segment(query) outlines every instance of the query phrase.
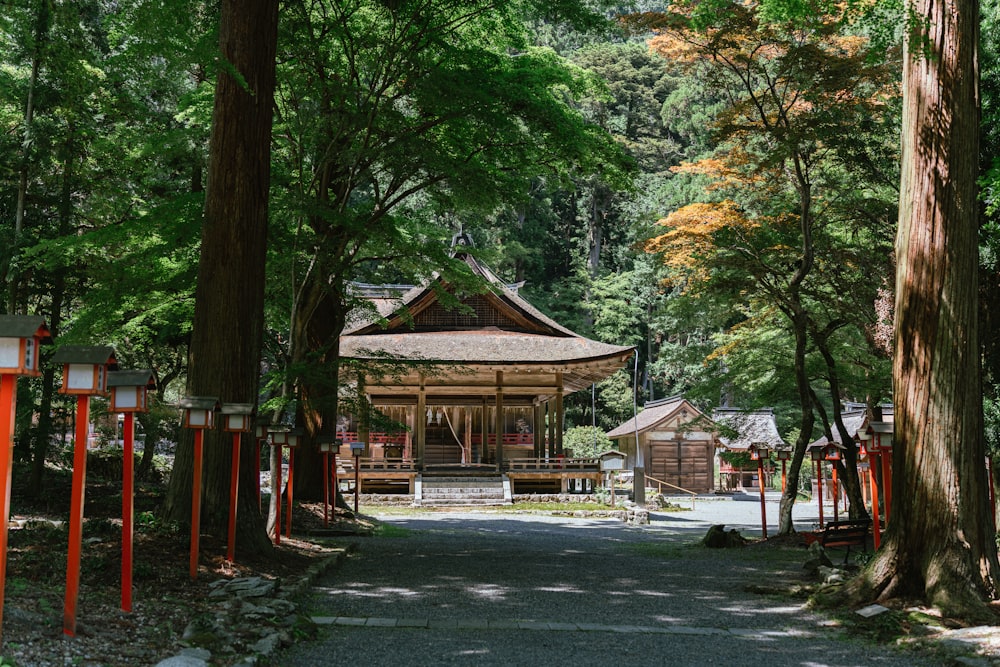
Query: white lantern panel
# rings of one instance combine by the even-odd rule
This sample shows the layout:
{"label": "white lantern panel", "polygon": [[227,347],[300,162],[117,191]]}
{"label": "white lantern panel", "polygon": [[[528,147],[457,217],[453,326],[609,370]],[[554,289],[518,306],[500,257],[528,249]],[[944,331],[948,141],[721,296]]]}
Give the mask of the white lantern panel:
{"label": "white lantern panel", "polygon": [[142,407],[138,399],[139,393],[135,387],[123,387],[115,389],[114,404],[115,408],[121,409],[130,408],[138,408]]}
{"label": "white lantern panel", "polygon": [[69,364],[65,379],[66,388],[72,390],[81,390],[94,389],[95,385],[94,366],[91,364]]}
{"label": "white lantern panel", "polygon": [[233,414],[225,414],[226,422],[226,429],[232,431],[245,431],[249,430],[249,415]]}
{"label": "white lantern panel", "polygon": [[203,427],[208,426],[208,410],[191,409],[188,413],[188,425],[192,427]]}
{"label": "white lantern panel", "polygon": [[0,338],[0,368],[18,368],[21,366],[20,349],[20,338]]}

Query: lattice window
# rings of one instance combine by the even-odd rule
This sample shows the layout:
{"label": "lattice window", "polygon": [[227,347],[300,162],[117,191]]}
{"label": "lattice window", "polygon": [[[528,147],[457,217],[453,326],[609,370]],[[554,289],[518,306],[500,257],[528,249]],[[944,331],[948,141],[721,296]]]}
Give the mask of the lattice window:
{"label": "lattice window", "polygon": [[447,310],[439,304],[435,303],[417,315],[415,319],[415,325],[418,330],[481,329],[487,327],[495,327],[503,329],[516,328],[516,324],[507,317],[488,300],[482,296],[477,295],[464,299],[462,304],[473,309],[474,314],[457,310]]}

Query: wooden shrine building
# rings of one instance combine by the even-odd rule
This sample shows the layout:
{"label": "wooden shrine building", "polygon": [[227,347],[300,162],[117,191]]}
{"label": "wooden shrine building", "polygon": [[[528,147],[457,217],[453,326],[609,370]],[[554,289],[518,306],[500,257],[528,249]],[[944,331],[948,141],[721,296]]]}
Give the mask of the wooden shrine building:
{"label": "wooden shrine building", "polygon": [[679,492],[710,493],[714,490],[715,442],[714,423],[682,396],[675,396],[646,403],[635,419],[630,419],[606,434],[627,457],[626,467],[637,466],[640,460],[644,462],[648,486],[666,485],[662,492],[668,495]]}
{"label": "wooden shrine building", "polygon": [[[373,363],[387,359],[405,362],[402,370],[382,376],[367,374],[358,380],[373,407],[402,426],[394,432],[379,432],[351,417],[341,430],[341,437],[366,443],[361,471],[369,481],[398,468],[410,475],[477,470],[507,475],[515,485],[545,478],[563,481],[576,462],[563,458],[563,400],[567,394],[586,388],[621,369],[633,354],[633,348],[594,341],[574,333],[538,311],[519,294],[516,286],[505,284],[467,251],[472,242],[462,233],[453,240],[455,255],[489,287],[484,293],[460,294],[438,277],[435,282],[403,290],[402,286],[362,286],[377,308],[380,315],[348,326],[340,340],[340,357]],[[439,301],[439,289],[454,294],[462,308],[447,308]]]}

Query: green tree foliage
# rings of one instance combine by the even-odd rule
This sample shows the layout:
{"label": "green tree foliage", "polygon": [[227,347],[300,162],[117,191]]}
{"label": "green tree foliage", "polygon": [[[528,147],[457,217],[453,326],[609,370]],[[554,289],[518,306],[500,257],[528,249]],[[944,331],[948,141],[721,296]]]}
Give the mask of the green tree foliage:
{"label": "green tree foliage", "polygon": [[[743,3],[697,3],[681,3],[669,14],[642,17],[642,23],[659,30],[651,45],[665,56],[700,67],[698,73],[730,96],[713,121],[717,146],[713,155],[678,168],[712,178],[708,199],[680,208],[661,222],[668,231],[650,242],[647,248],[662,255],[686,289],[706,295],[724,293],[730,303],[744,302],[749,319],[741,327],[752,326],[772,310],[783,315],[788,364],[792,369],[801,412],[800,434],[792,467],[796,471],[815,424],[816,394],[809,366],[810,345],[827,345],[832,335],[855,321],[874,323],[875,294],[870,275],[889,275],[882,248],[874,244],[890,223],[876,189],[868,183],[867,165],[878,165],[865,148],[880,137],[868,120],[891,99],[893,89],[884,60],[873,60],[866,40],[845,32],[839,15],[820,14],[781,23]],[[836,361],[824,371],[831,382],[833,415],[840,426]],[[792,493],[783,498],[781,531],[791,531]],[[860,493],[852,504],[861,513]],[[860,189],[868,198],[854,196]]]}
{"label": "green tree foliage", "polygon": [[614,449],[613,442],[607,438],[603,430],[592,426],[579,426],[568,429],[564,434],[564,447],[573,457],[588,458],[594,458],[605,452]]}
{"label": "green tree foliage", "polygon": [[[279,283],[292,331],[286,355],[291,369],[324,368],[324,373],[301,377],[303,421],[312,434],[334,427],[336,412],[338,354],[335,343],[356,300],[349,290],[349,281],[410,282],[435,270],[449,271],[445,253],[453,222],[488,213],[543,178],[560,179],[570,172],[615,174],[625,163],[602,129],[589,123],[569,102],[593,90],[594,80],[568,65],[552,51],[531,46],[525,21],[531,18],[566,21],[581,27],[597,25],[599,17],[574,3],[425,0],[387,4],[370,0],[285,4],[278,67],[276,150],[280,217],[286,224],[278,229],[288,279]],[[450,279],[469,281],[457,273]]]}

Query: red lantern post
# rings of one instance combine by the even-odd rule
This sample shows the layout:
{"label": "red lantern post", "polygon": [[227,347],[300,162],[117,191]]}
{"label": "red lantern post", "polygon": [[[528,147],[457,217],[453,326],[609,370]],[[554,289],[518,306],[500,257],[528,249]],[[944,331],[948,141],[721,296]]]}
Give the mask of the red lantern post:
{"label": "red lantern post", "polygon": [[275,531],[274,544],[276,545],[280,544],[281,534],[281,499],[282,477],[282,446],[287,443],[288,439],[289,427],[281,425],[275,425],[268,428],[272,447],[277,448],[277,467],[271,471],[271,480],[272,498],[276,499],[275,505],[276,509]]}
{"label": "red lantern post", "polygon": [[323,492],[324,514],[324,528],[329,527],[329,518],[331,483],[330,476],[330,453],[335,452],[336,443],[336,439],[329,437],[321,437],[318,442],[319,448],[323,458]]}
{"label": "red lantern post", "polygon": [[785,493],[787,482],[787,470],[786,465],[792,456],[792,450],[788,449],[780,449],[775,452],[778,460],[781,461],[782,471],[782,493]]}
{"label": "red lantern post", "polygon": [[12,459],[16,409],[16,381],[18,376],[39,376],[38,349],[40,344],[51,343],[52,339],[43,318],[35,316],[11,315],[0,315],[0,482],[3,486],[0,490],[0,644],[2,640],[3,613],[7,556],[7,544],[13,465]]}
{"label": "red lantern post", "polygon": [[881,532],[880,521],[880,511],[879,506],[880,500],[879,485],[876,470],[879,466],[880,452],[879,442],[868,433],[868,438],[863,441],[863,446],[866,452],[869,462],[869,473],[872,499],[873,543],[876,550],[880,547]]}
{"label": "red lantern post", "polygon": [[76,633],[76,607],[79,591],[87,452],[89,429],[90,396],[104,395],[107,388],[107,373],[117,367],[113,349],[106,346],[64,346],[57,351],[52,362],[63,365],[63,383],[59,393],[77,396],[76,429],[74,447],[74,457],[69,524],[66,589],[64,604],[64,634],[74,637]]}
{"label": "red lantern post", "polygon": [[194,430],[194,460],[192,490],[192,508],[189,571],[192,580],[197,578],[200,543],[200,519],[204,431],[213,428],[215,424],[215,413],[219,408],[219,400],[213,397],[185,397],[178,403],[182,412],[182,426]]}
{"label": "red lantern post", "polygon": [[121,572],[121,609],[129,613],[132,609],[132,564],[134,528],[134,413],[148,411],[147,392],[155,387],[155,381],[151,370],[139,370],[135,371],[113,371],[108,374],[108,384],[111,394],[109,409],[112,414],[124,413],[123,434],[123,481],[122,504],[122,549]]}
{"label": "red lantern post", "polygon": [[824,525],[823,490],[823,474],[822,467],[823,453],[820,448],[811,448],[810,453],[811,459],[816,463],[817,494],[819,517],[819,527],[822,529]]}
{"label": "red lantern post", "polygon": [[834,520],[839,521],[839,494],[838,473],[836,465],[836,461],[842,460],[841,446],[836,443],[829,443],[823,449],[823,459],[831,462],[832,474],[832,487],[834,503]]}
{"label": "red lantern post", "polygon": [[752,443],[749,448],[751,460],[757,460],[758,470],[758,478],[760,497],[762,535],[765,540],[768,536],[767,531],[766,508],[765,501],[764,464],[769,458],[769,449],[766,443]]}
{"label": "red lantern post", "polygon": [[303,432],[299,429],[292,429],[287,435],[287,439],[286,444],[289,449],[289,468],[287,484],[287,512],[285,528],[286,531],[285,536],[290,539],[293,514],[294,476],[294,465],[295,453],[300,444]]}
{"label": "red lantern post", "polygon": [[223,430],[233,434],[233,442],[231,466],[229,518],[227,548],[227,562],[234,562],[239,475],[240,457],[240,441],[242,434],[251,431],[254,408],[253,404],[235,403],[230,403],[222,405],[221,412],[223,419]]}

